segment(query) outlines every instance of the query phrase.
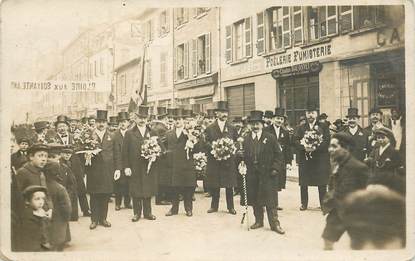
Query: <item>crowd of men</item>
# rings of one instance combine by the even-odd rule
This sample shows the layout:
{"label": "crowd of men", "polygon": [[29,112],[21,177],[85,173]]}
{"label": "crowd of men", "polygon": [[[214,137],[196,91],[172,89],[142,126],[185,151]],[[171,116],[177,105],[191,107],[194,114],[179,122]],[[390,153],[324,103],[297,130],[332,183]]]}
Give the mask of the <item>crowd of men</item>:
{"label": "crowd of men", "polygon": [[[156,196],[156,205],[172,205],[166,216],[173,216],[179,214],[179,202],[183,201],[186,216],[193,217],[194,194],[198,179],[202,179],[205,196],[211,198],[211,204],[206,213],[218,213],[221,188],[225,188],[226,206],[229,214],[235,215],[234,196],[240,194],[242,203],[251,206],[256,220],[251,229],[264,227],[264,209],[271,229],[280,234],[286,233],[278,220],[278,211],[282,211],[284,203],[278,201],[278,193],[286,188],[287,172],[295,160],[299,170],[300,202],[300,211],[308,210],[308,186],[318,186],[321,211],[328,216],[323,235],[325,249],[332,249],[335,242],[347,231],[352,240],[352,249],[402,247],[405,243],[405,129],[404,117],[396,110],[392,110],[392,119],[387,123],[382,123],[382,111],[373,108],[369,113],[370,125],[364,129],[359,124],[360,114],[356,108],[349,108],[346,122],[338,119],[331,125],[325,112],[319,115],[317,105],[309,104],[304,116],[300,118],[297,126],[289,126],[284,108],[277,108],[273,111],[251,111],[247,117],[234,117],[230,122],[227,103],[219,100],[211,111],[196,114],[187,109],[158,107],[155,115],[149,115],[149,107],[141,106],[134,113],[122,112],[108,118],[107,111],[98,110],[96,115],[78,120],[69,118],[63,115],[57,117],[53,127],[46,121],[34,122],[34,135],[15,135],[19,149],[11,155],[12,183],[12,248],[17,251],[62,251],[70,238],[69,222],[78,220],[78,202],[83,215],[91,218],[90,229],[94,231],[98,226],[111,227],[108,217],[108,204],[115,195],[115,210],[119,211],[123,207],[132,210],[131,222],[137,222],[142,218],[155,221],[151,198]],[[86,155],[76,145],[76,135],[84,129],[89,129],[98,143],[99,152],[93,155],[89,165]],[[222,138],[231,138],[235,143],[238,151],[226,160],[219,160],[212,155],[212,143]],[[161,148],[161,154],[149,169],[149,160],[142,157],[140,149],[145,140],[156,135]],[[316,148],[306,148],[301,140],[310,129],[321,135],[322,141]],[[204,152],[207,157],[206,172],[201,176],[195,169],[193,154]],[[195,123],[194,130],[198,131],[197,143],[192,145],[189,152],[189,126]],[[246,175],[241,175],[241,161],[246,167]]]}

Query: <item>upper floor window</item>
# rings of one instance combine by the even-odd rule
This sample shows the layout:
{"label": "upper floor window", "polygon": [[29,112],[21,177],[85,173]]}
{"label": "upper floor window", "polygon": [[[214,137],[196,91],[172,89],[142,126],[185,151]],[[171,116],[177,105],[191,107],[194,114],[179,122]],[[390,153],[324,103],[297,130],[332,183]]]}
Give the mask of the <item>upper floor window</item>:
{"label": "upper floor window", "polygon": [[176,23],[175,27],[177,27],[187,22],[188,22],[188,9],[184,8],[176,8],[175,11],[175,17],[176,15],[175,22]]}
{"label": "upper floor window", "polygon": [[356,30],[368,28],[383,24],[385,19],[384,8],[384,6],[353,6],[353,13],[354,11],[353,17],[354,29]]}
{"label": "upper floor window", "polygon": [[184,43],[182,44],[181,44],[176,47],[175,58],[175,63],[174,61],[175,67],[175,79],[178,80],[182,80],[188,78],[189,65],[188,62],[188,51],[189,53],[188,47],[188,43]]}
{"label": "upper floor window", "polygon": [[337,34],[337,27],[338,23],[337,18],[337,6],[313,6],[307,8],[308,14],[308,26],[309,38],[308,36],[309,41],[313,41],[318,40],[325,37]]}
{"label": "upper floor window", "polygon": [[201,7],[203,8],[195,8],[196,10],[194,11],[196,11],[195,15],[197,16],[201,15],[205,13],[209,10],[209,8],[205,8]]}
{"label": "upper floor window", "polygon": [[160,86],[165,86],[167,83],[167,54],[166,52],[162,52],[161,54],[160,52]]}
{"label": "upper floor window", "polygon": [[159,22],[159,36],[162,36],[168,33],[169,31],[169,19],[168,10],[165,10],[160,13]]}
{"label": "upper floor window", "polygon": [[144,34],[145,42],[148,42],[153,40],[154,38],[154,26],[153,19],[152,21],[151,19],[144,23]]}
{"label": "upper floor window", "polygon": [[251,16],[241,20],[231,25],[227,26],[225,30],[226,32],[226,49],[225,54],[226,58],[226,62],[236,62],[241,60],[245,58],[252,57],[252,20]]}

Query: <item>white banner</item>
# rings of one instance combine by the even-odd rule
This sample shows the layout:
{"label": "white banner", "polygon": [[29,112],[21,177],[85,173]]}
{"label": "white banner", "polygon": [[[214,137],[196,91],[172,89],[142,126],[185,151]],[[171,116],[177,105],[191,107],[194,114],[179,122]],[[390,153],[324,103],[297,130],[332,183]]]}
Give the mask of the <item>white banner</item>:
{"label": "white banner", "polygon": [[78,92],[106,92],[111,91],[111,80],[77,81],[58,81],[52,80],[54,81],[11,81],[10,86],[13,90],[32,91],[44,92],[53,91]]}

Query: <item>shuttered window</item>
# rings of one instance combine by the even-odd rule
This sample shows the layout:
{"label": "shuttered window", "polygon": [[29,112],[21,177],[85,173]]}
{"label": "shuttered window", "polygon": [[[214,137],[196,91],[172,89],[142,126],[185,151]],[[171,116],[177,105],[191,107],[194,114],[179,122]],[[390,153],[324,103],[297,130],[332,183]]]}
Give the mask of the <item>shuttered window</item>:
{"label": "shuttered window", "polygon": [[327,34],[328,36],[337,34],[337,28],[338,20],[337,22],[338,17],[337,12],[337,6],[328,6],[327,9]]}
{"label": "shuttered window", "polygon": [[249,115],[250,111],[255,110],[255,91],[254,84],[247,84],[233,87],[229,87],[226,89],[227,93],[227,97],[229,109],[229,114],[230,118],[238,116],[245,116]]}
{"label": "shuttered window", "polygon": [[290,11],[289,7],[283,7],[283,39],[284,47],[287,47],[291,46],[291,26],[290,15]]}
{"label": "shuttered window", "polygon": [[264,12],[259,12],[261,13],[257,13],[257,54],[260,55],[264,53],[265,51],[265,29],[264,16]]}
{"label": "shuttered window", "polygon": [[188,79],[189,77],[189,44],[187,43],[185,43],[184,46],[183,62],[184,66],[184,79]]}
{"label": "shuttered window", "polygon": [[206,73],[210,73],[211,71],[211,41],[210,32],[205,35],[205,59]]}
{"label": "shuttered window", "polygon": [[353,28],[353,10],[352,6],[341,6],[340,9],[340,29],[339,29],[342,33],[346,33],[351,31]]}
{"label": "shuttered window", "polygon": [[192,73],[193,77],[196,77],[197,75],[197,63],[198,59],[197,52],[197,41],[196,39],[192,39],[191,44],[191,53],[192,69]]}
{"label": "shuttered window", "polygon": [[244,36],[245,52],[245,57],[252,57],[252,19],[253,18],[249,17],[245,19],[245,24],[244,22],[245,28],[244,32],[245,32]]}
{"label": "shuttered window", "polygon": [[295,6],[297,7],[293,7],[293,24],[294,40],[294,44],[302,44],[303,42],[303,14],[302,7],[300,6]]}
{"label": "shuttered window", "polygon": [[226,62],[228,63],[232,62],[232,27],[234,26],[230,25],[228,26],[226,26],[225,31],[226,45],[225,54]]}

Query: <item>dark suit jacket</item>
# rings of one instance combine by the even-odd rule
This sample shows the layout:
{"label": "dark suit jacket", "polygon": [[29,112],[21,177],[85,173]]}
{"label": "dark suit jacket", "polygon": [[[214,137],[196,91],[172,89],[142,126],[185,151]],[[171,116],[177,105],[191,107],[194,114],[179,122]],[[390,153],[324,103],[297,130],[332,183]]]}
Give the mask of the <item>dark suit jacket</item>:
{"label": "dark suit jacket", "polygon": [[22,151],[18,150],[18,151],[12,154],[11,157],[11,166],[14,167],[15,171],[16,171],[22,167],[28,160],[28,156],[24,155]]}
{"label": "dark suit jacket", "polygon": [[357,132],[353,135],[350,131],[348,126],[344,130],[345,133],[349,134],[352,138],[354,142],[354,146],[351,151],[352,155],[358,160],[362,161],[366,158],[368,149],[368,137],[367,132],[363,130],[359,125]]}

